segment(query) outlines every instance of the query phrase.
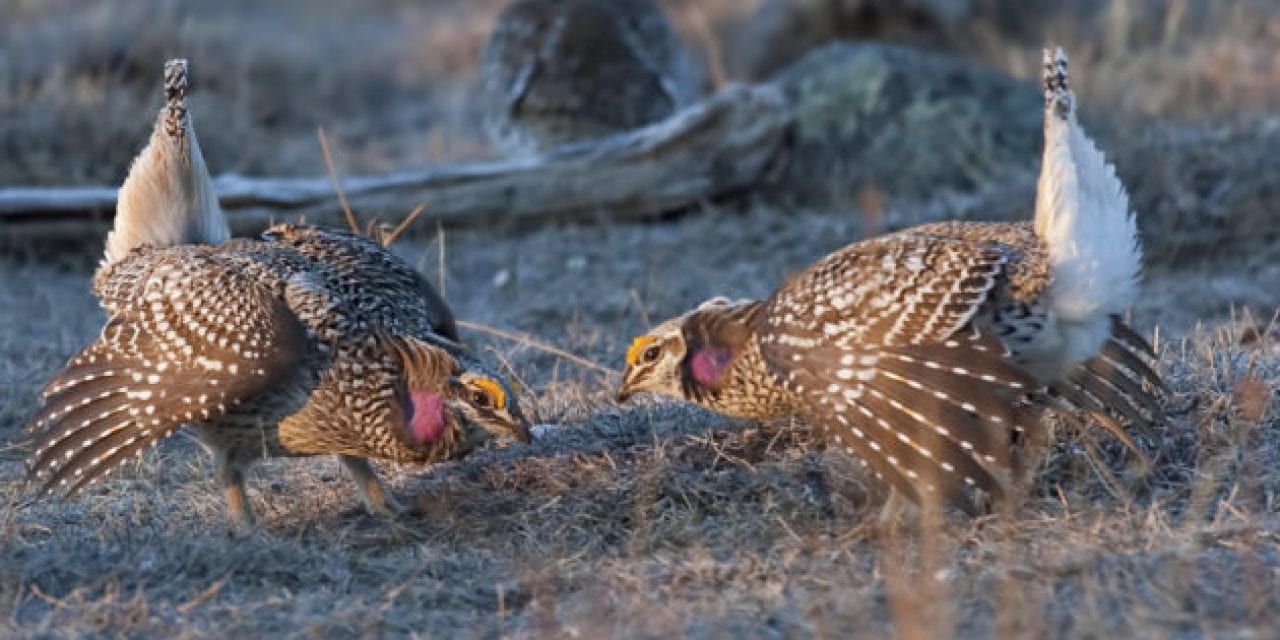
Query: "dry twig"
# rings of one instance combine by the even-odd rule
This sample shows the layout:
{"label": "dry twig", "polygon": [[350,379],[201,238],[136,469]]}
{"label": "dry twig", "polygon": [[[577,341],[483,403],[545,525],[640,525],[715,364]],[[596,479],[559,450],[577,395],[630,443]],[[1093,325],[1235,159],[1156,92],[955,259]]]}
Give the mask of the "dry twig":
{"label": "dry twig", "polygon": [[426,203],[420,203],[391,231],[380,234],[379,242],[385,247],[391,246],[402,233],[406,230],[409,225],[421,215],[426,208]]}
{"label": "dry twig", "polygon": [[604,366],[554,346],[529,335],[505,330],[472,321],[458,320],[457,324],[461,327],[507,339],[540,351],[548,353],[582,366],[604,374],[617,375],[619,371]]}
{"label": "dry twig", "polygon": [[323,127],[319,127],[317,131],[327,169],[335,191],[340,203],[345,218],[352,232],[359,234],[360,230],[340,182],[325,133]]}

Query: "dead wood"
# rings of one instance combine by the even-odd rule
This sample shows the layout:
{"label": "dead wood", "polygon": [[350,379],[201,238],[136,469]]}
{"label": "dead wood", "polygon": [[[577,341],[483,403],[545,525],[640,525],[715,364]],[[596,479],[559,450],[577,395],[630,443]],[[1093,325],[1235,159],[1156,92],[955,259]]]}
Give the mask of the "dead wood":
{"label": "dead wood", "polygon": [[[451,224],[503,221],[531,222],[603,216],[618,220],[676,210],[757,184],[780,150],[791,115],[780,93],[771,86],[733,86],[654,125],[612,137],[567,145],[537,156],[408,170],[389,174],[344,177],[340,182],[353,208],[366,216],[398,217],[421,202],[430,203],[425,217]],[[219,199],[234,229],[243,234],[260,228],[269,219],[335,220],[342,213],[330,178],[258,178],[224,174],[214,180]],[[0,224],[6,233],[71,234],[95,226],[105,226],[114,210],[117,189],[110,187],[0,188]]]}

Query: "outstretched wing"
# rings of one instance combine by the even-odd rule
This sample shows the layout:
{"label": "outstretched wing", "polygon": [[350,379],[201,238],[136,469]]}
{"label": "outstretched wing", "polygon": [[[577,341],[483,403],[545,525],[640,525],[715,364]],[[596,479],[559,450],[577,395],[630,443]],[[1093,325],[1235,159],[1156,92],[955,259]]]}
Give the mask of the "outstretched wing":
{"label": "outstretched wing", "polygon": [[884,479],[919,503],[927,496],[950,503],[972,514],[982,510],[974,499],[973,489],[979,489],[998,501],[1003,495],[1002,481],[989,470],[994,466],[1017,469],[1013,440],[1017,433],[1034,427],[1040,409],[1018,399],[1037,384],[1030,375],[1004,358],[989,336],[974,333],[935,344],[849,348],[834,346],[797,350],[782,345],[766,350],[766,361],[785,386],[801,400],[800,411],[826,429],[836,443],[868,463]]}
{"label": "outstretched wing", "polygon": [[997,248],[976,246],[941,238],[900,235],[852,245],[793,278],[770,299],[755,321],[762,354],[774,377],[801,400],[801,411],[833,433],[834,440],[862,459],[891,484],[919,502],[930,493],[971,513],[979,510],[971,489],[979,489],[998,499],[1004,491],[990,466],[1017,467],[1010,438],[1038,420],[1039,409],[1020,400],[1038,386],[1030,374],[1010,362],[998,339],[969,329],[970,321],[997,282],[1007,257]]}
{"label": "outstretched wing", "polygon": [[216,419],[244,402],[285,383],[296,372],[307,348],[307,332],[288,307],[247,275],[192,247],[140,251],[114,266],[98,284],[111,317],[98,340],[73,358],[44,388],[43,405],[27,427],[34,437],[34,447],[28,458],[28,482],[38,483],[41,496],[62,489],[67,497],[184,425]]}

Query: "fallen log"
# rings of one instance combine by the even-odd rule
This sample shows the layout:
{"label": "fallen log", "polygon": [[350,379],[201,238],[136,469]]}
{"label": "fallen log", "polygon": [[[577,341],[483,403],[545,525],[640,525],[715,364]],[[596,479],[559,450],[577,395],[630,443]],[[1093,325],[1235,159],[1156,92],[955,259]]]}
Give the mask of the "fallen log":
{"label": "fallen log", "polygon": [[[567,145],[537,156],[342,178],[340,182],[353,208],[365,218],[375,215],[397,218],[421,202],[429,204],[424,218],[449,224],[503,221],[529,222],[583,218],[606,212],[611,219],[644,216],[674,210],[756,185],[781,149],[792,116],[780,92],[772,86],[733,86],[652,126],[606,138]],[[330,178],[256,178],[224,174],[213,181],[232,228],[241,233],[259,230],[266,220],[304,217],[312,222],[337,220],[341,212]],[[115,210],[115,187],[53,187],[49,188],[0,188],[0,225],[6,235],[21,232],[67,234],[106,224]]]}

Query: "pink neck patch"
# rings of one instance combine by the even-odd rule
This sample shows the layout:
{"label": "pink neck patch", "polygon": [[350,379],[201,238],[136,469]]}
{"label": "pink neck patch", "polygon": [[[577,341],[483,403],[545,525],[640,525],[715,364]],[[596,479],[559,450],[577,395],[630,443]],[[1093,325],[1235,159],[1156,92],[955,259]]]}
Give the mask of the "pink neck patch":
{"label": "pink neck patch", "polygon": [[410,435],[416,443],[436,442],[443,436],[446,426],[446,417],[444,403],[439,394],[428,391],[411,390],[409,394],[410,401],[406,418],[408,422]]}
{"label": "pink neck patch", "polygon": [[723,376],[732,360],[732,355],[728,349],[715,347],[707,347],[698,350],[692,354],[690,361],[690,369],[693,379],[700,385],[707,387],[716,387]]}

